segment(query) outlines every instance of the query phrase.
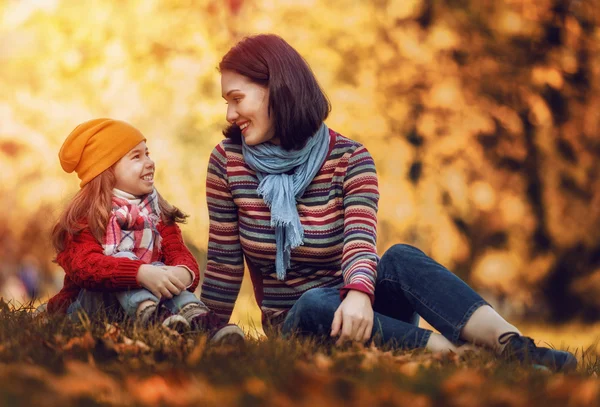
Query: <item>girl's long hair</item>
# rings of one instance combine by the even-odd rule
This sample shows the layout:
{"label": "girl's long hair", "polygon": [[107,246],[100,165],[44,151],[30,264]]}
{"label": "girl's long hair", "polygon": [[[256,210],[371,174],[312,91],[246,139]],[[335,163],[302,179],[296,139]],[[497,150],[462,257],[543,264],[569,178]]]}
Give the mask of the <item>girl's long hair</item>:
{"label": "girl's long hair", "polygon": [[[112,191],[116,183],[113,166],[103,172],[81,188],[64,210],[52,230],[52,242],[57,254],[65,249],[67,238],[76,235],[86,228],[89,228],[91,233],[100,243],[104,242],[104,237],[112,209]],[[176,207],[168,203],[157,191],[162,221],[168,225],[175,223],[184,223],[188,216]]]}

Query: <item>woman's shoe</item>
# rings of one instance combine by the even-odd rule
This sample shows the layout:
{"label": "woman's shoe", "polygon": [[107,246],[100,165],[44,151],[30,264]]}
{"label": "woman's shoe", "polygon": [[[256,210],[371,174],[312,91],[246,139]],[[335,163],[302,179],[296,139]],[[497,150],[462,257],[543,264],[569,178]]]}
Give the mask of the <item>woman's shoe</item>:
{"label": "woman's shoe", "polygon": [[237,347],[245,345],[245,335],[242,329],[238,326],[234,324],[227,324],[213,331],[209,338],[209,343],[216,345],[229,345]]}
{"label": "woman's shoe", "polygon": [[572,353],[565,351],[561,351],[549,348],[536,346],[532,339],[514,332],[508,332],[501,335],[498,340],[501,345],[505,345],[502,356],[508,360],[516,360],[525,363],[546,367],[554,371],[559,371],[563,372],[574,371],[577,367],[577,360]]}

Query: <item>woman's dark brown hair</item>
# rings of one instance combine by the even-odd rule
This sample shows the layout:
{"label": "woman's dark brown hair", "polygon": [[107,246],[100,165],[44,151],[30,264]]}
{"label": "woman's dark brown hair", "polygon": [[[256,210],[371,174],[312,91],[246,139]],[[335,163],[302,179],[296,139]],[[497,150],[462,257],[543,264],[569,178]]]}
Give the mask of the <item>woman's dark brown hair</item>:
{"label": "woman's dark brown hair", "polygon": [[[330,102],[320,87],[310,67],[298,52],[279,36],[271,34],[262,34],[244,38],[228,51],[219,64],[219,71],[232,71],[247,77],[253,82],[268,88],[269,94],[269,114],[272,115],[275,135],[280,139],[282,149],[290,150],[303,148],[308,138],[315,134],[331,110]],[[241,132],[238,126],[234,124],[223,131],[225,136],[241,143]]]}

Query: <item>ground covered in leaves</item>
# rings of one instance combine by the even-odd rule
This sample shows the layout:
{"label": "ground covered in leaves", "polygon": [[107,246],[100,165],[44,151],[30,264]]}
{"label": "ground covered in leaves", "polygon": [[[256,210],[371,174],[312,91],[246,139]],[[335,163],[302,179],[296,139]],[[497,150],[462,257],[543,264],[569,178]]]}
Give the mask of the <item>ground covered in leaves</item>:
{"label": "ground covered in leaves", "polygon": [[400,406],[531,406],[585,406],[599,404],[600,382],[597,378],[599,367],[596,354],[579,352],[580,366],[577,372],[566,375],[554,374],[499,361],[486,351],[461,357],[436,355],[421,351],[407,351],[370,347],[333,348],[307,340],[273,338],[265,340],[250,340],[244,349],[210,345],[204,335],[181,336],[164,329],[138,330],[131,325],[84,320],[77,324],[63,318],[39,318],[24,310],[13,310],[6,308],[0,309],[0,403],[4,405],[63,406],[67,405],[214,406]]}

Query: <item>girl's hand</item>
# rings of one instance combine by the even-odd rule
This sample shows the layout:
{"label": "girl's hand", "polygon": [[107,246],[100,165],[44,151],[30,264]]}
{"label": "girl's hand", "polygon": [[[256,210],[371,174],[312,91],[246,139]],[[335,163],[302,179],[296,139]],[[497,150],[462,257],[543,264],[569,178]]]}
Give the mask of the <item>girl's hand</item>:
{"label": "girl's hand", "polygon": [[340,345],[347,341],[365,342],[370,338],[372,331],[374,315],[370,299],[368,295],[359,291],[354,290],[350,290],[334,314],[334,318],[332,324],[331,337],[340,336],[335,345]]}
{"label": "girl's hand", "polygon": [[178,294],[187,287],[176,277],[172,270],[165,269],[162,267],[150,265],[143,265],[138,269],[137,280],[140,285],[150,291],[159,299],[164,297],[169,299]]}
{"label": "girl's hand", "polygon": [[178,266],[162,266],[161,268],[165,270],[171,270],[176,277],[184,284],[186,288],[190,286],[192,284],[193,280],[190,271],[184,267]]}

